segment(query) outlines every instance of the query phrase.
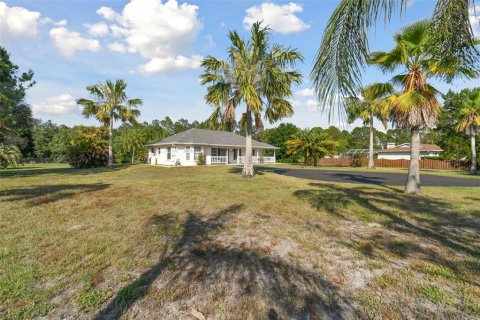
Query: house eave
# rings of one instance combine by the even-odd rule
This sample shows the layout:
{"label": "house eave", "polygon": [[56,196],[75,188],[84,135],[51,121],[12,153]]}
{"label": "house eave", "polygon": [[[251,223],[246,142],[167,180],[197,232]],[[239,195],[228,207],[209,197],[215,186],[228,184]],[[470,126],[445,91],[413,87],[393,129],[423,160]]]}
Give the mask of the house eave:
{"label": "house eave", "polygon": [[[144,146],[147,147],[158,146],[189,145],[207,146],[224,147],[245,148],[245,145],[240,145],[220,144],[205,143],[181,142],[170,142],[166,143],[151,143]],[[277,150],[281,149],[279,147],[271,146],[252,146],[253,148],[258,149],[264,149]]]}

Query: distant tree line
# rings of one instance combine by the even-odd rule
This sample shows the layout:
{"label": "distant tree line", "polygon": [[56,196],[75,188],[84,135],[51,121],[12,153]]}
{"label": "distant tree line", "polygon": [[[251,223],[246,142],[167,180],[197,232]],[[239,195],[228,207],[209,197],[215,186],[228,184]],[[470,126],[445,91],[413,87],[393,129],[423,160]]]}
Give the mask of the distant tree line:
{"label": "distant tree line", "polygon": [[[224,129],[212,127],[208,122],[190,121],[186,119],[180,119],[174,122],[169,116],[163,119],[140,123],[133,125],[125,123],[113,130],[114,159],[118,163],[144,162],[147,156],[146,144],[192,128],[199,128],[219,130]],[[71,146],[73,141],[85,133],[85,126],[78,126],[70,127],[63,125],[58,125],[50,121],[42,122],[35,119],[31,135],[32,139],[30,151],[24,153],[24,157],[45,158],[50,158],[58,162],[68,162],[71,157]],[[450,114],[455,112],[455,107],[445,105],[445,112],[440,116],[438,128],[423,132],[420,142],[437,144],[445,150],[441,157],[443,159],[470,159],[470,144],[468,136],[458,132],[454,124],[457,119]],[[301,153],[288,153],[287,141],[294,139],[305,130],[291,123],[281,123],[277,127],[261,130],[254,128],[253,138],[276,146],[280,148],[276,152],[277,162],[301,162],[305,160]],[[337,142],[329,154],[338,155],[352,149],[368,149],[369,143],[369,126],[356,127],[350,131],[345,129],[341,130],[333,125],[327,128],[314,127],[310,129],[323,136],[323,140],[329,140]],[[385,148],[388,142],[392,142],[397,145],[410,142],[410,133],[407,129],[389,129],[384,132],[374,129],[375,133],[374,149]],[[232,131],[244,136],[244,131],[238,126],[233,126]],[[455,96],[454,92],[449,92],[445,97]]]}

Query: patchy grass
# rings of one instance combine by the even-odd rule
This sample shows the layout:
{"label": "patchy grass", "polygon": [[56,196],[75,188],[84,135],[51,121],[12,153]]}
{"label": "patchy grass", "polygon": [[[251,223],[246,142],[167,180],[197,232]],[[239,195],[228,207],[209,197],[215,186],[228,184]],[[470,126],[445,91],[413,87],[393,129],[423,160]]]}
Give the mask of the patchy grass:
{"label": "patchy grass", "polygon": [[62,166],[40,165],[0,171],[0,319],[62,318],[65,314],[80,319],[124,319],[133,318],[192,319],[191,310],[196,310],[209,319],[362,318],[466,318],[480,316],[480,212],[478,208],[478,188],[424,188],[421,197],[404,195],[400,187],[316,182],[277,175],[266,171],[249,180],[242,179],[233,167],[164,168],[141,165],[104,169],[78,170]]}

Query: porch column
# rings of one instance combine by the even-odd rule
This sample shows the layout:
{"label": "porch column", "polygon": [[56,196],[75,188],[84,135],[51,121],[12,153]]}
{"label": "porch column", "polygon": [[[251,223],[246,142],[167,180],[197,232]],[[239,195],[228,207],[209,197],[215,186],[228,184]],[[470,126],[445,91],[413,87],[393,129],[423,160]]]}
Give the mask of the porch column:
{"label": "porch column", "polygon": [[273,162],[275,165],[276,161],[276,153],[274,148],[273,152],[274,150],[274,160]]}

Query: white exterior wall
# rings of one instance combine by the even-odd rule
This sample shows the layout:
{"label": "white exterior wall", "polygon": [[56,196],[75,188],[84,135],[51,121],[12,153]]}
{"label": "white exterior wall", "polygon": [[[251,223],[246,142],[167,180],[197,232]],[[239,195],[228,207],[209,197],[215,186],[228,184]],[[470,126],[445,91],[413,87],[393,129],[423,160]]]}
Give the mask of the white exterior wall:
{"label": "white exterior wall", "polygon": [[[194,145],[190,145],[190,160],[187,160],[186,150],[187,150],[188,145],[181,145],[171,146],[171,159],[167,159],[167,151],[169,146],[160,146],[148,147],[148,163],[154,165],[162,165],[175,166],[178,159],[181,166],[190,166],[197,165],[194,159]],[[238,150],[240,150],[240,156],[244,157],[246,153],[246,149],[242,148],[214,146],[201,146],[201,151],[206,157],[206,165],[212,165],[212,155],[211,148],[218,148],[227,149],[227,157],[228,164],[236,164],[238,160],[235,160],[234,151],[236,148],[238,156]],[[263,157],[264,149],[254,149],[253,156]],[[154,152],[150,151],[153,147]]]}
{"label": "white exterior wall", "polygon": [[[178,160],[182,166],[189,166],[196,165],[196,161],[194,159],[194,146],[180,145],[175,146],[160,146],[150,147],[148,155],[149,163],[153,165],[166,165],[175,166]],[[168,147],[172,148],[171,149],[171,155],[170,159],[167,159]],[[190,155],[189,159],[187,159],[187,147],[190,147]],[[153,148],[154,152],[151,152],[151,148]]]}

